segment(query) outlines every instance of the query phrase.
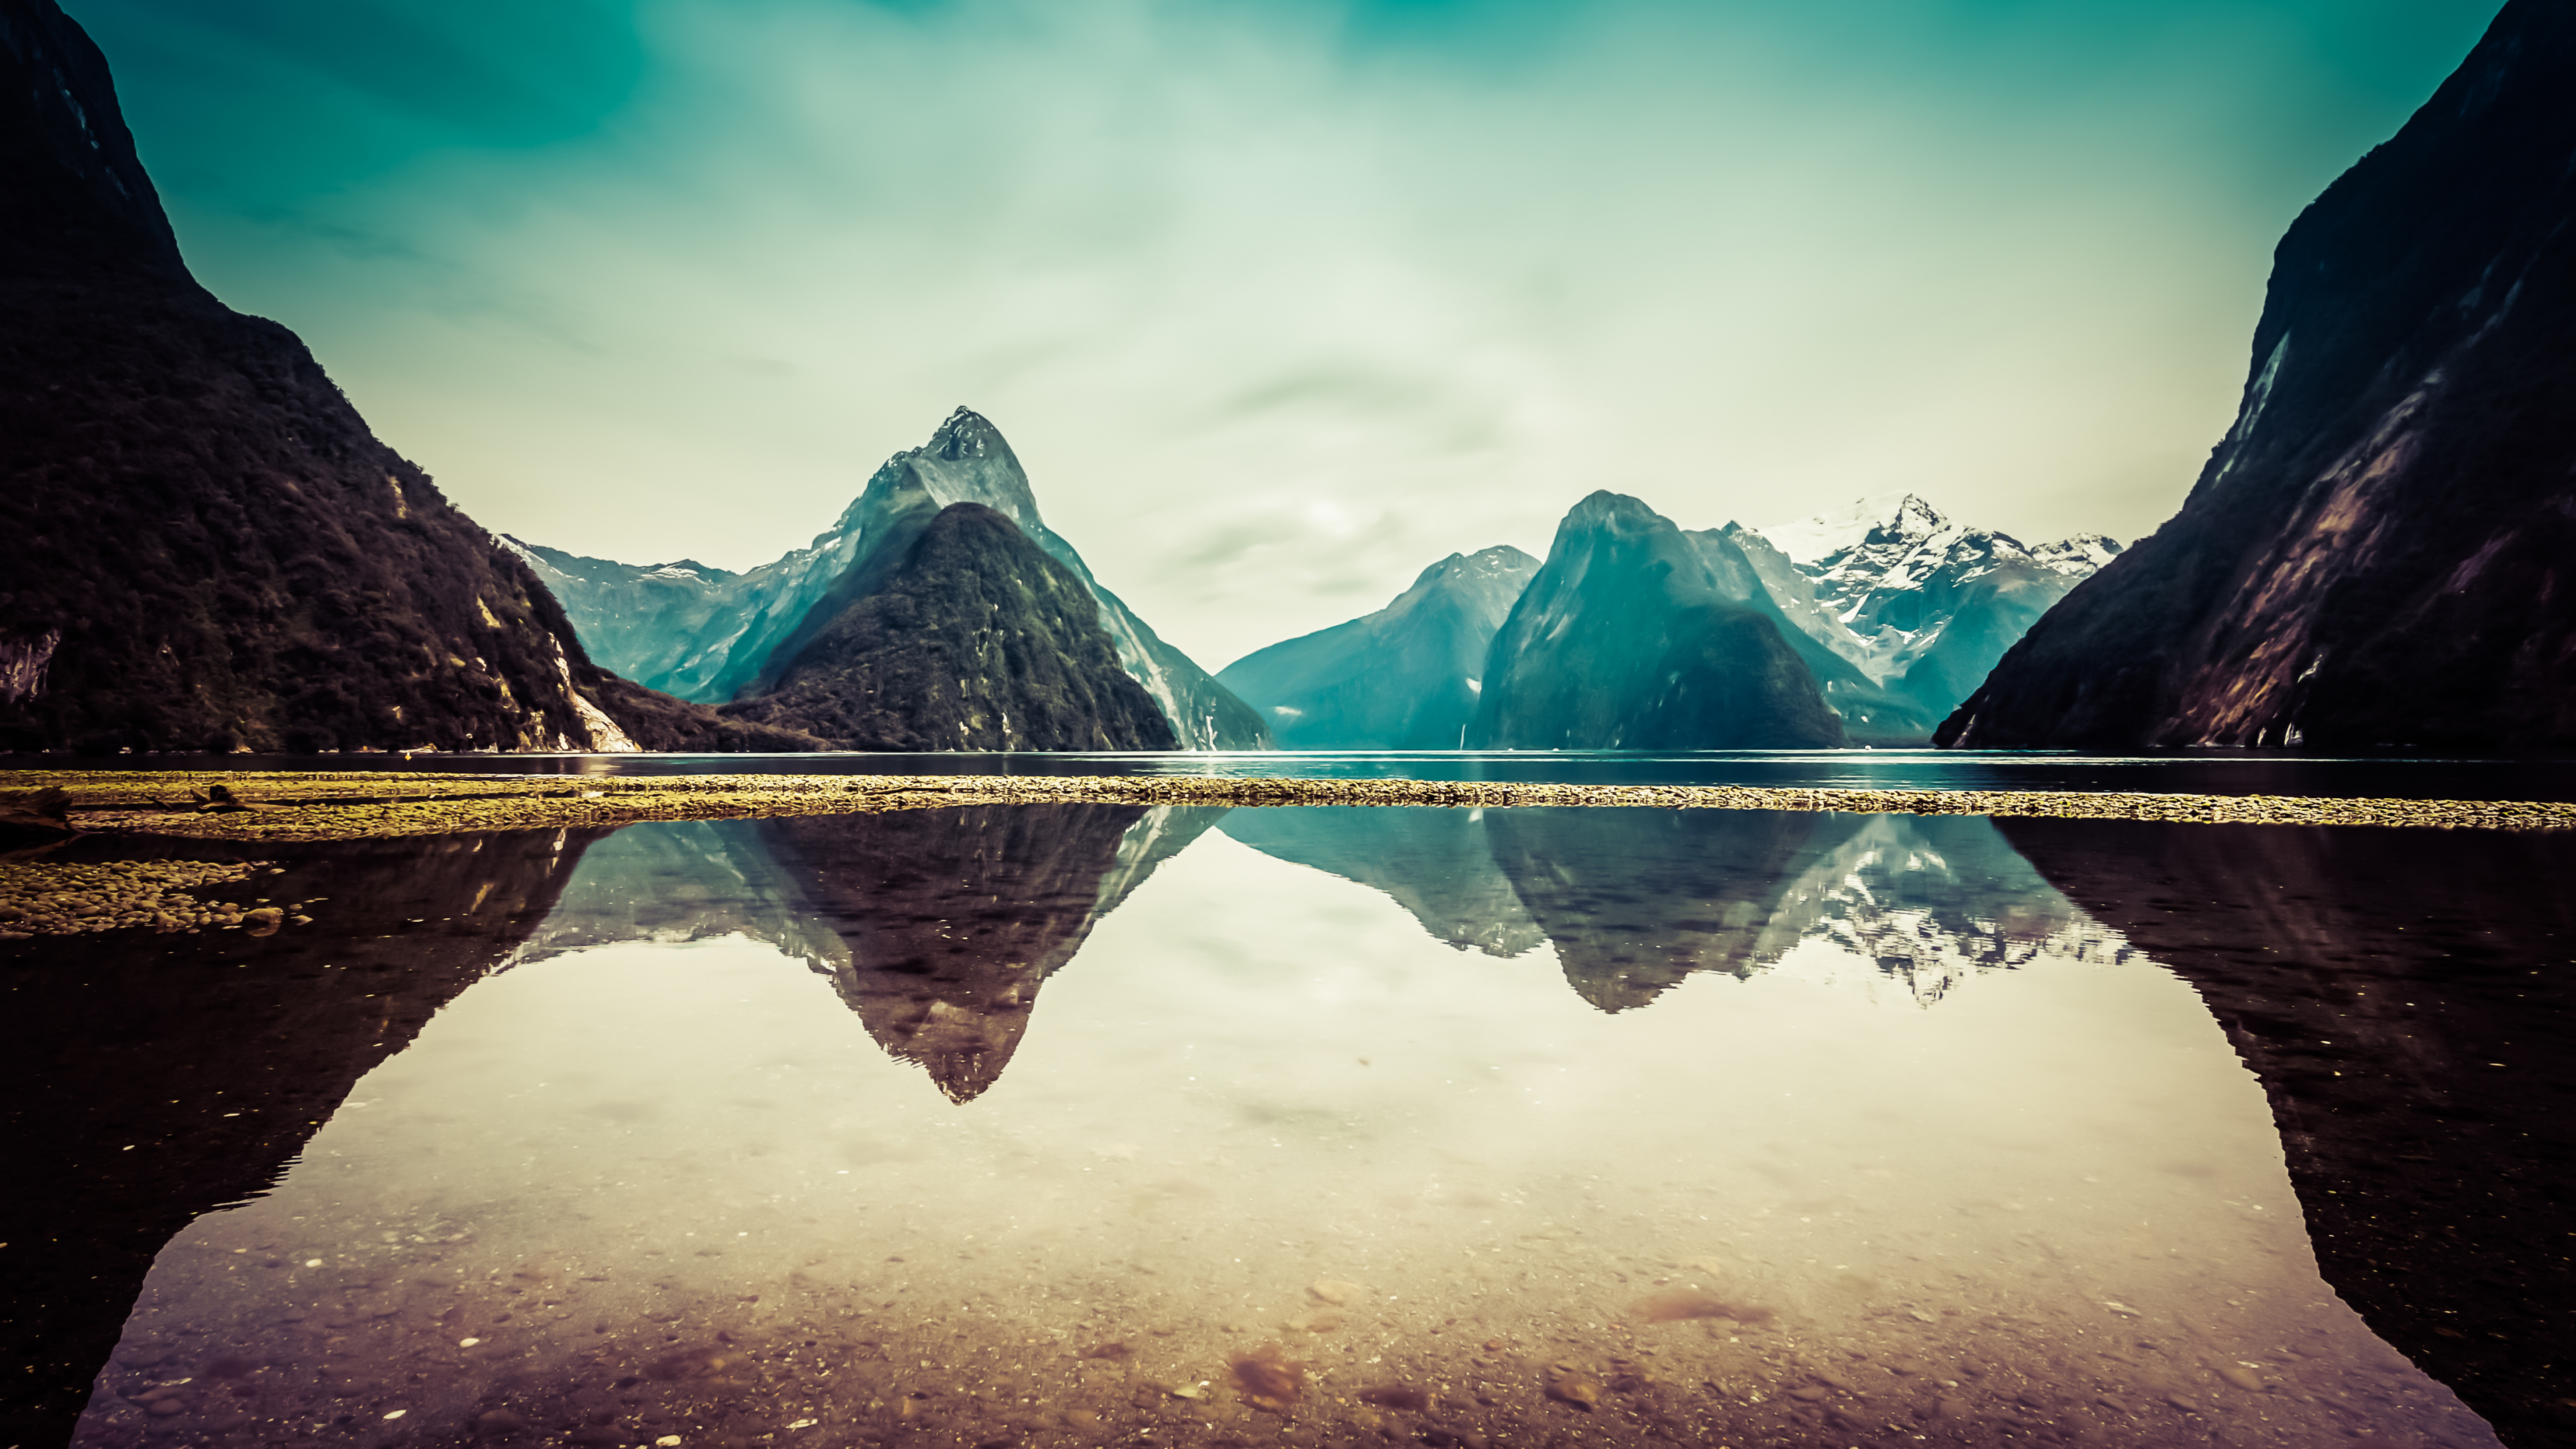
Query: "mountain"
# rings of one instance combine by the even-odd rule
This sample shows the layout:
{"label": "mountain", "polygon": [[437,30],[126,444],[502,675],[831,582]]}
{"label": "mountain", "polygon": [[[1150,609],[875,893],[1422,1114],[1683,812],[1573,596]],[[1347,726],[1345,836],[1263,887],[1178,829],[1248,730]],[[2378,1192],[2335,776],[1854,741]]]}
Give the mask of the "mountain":
{"label": "mountain", "polygon": [[0,0],[0,319],[0,533],[12,540],[11,566],[0,580],[0,750],[688,749],[814,749],[813,739],[754,726],[638,689],[593,666],[554,599],[517,559],[444,499],[425,473],[381,443],[290,331],[228,310],[191,277],[123,124],[103,57],[51,0]]}
{"label": "mountain", "polygon": [[880,545],[809,612],[815,632],[781,644],[779,674],[762,693],[724,708],[727,715],[812,733],[842,748],[868,750],[1170,750],[1176,742],[1170,725],[1146,689],[1119,667],[1094,597],[1070,570],[1044,553],[1005,516],[977,503],[955,503],[919,519],[937,506],[917,492],[913,518],[889,522]]}
{"label": "mountain", "polygon": [[2364,156],[2299,216],[2279,244],[2238,415],[2173,519],[2072,592],[2028,633],[1940,731],[1939,743],[1964,747],[2304,746],[2324,750],[2565,748],[2576,741],[2576,362],[2566,346],[2576,321],[2576,108],[2565,99],[2576,61],[2576,9],[2540,0],[2510,0],[2460,67],[2392,139]]}
{"label": "mountain", "polygon": [[1268,720],[1281,748],[1294,750],[1445,749],[1458,748],[1474,713],[1490,644],[1540,562],[1506,544],[1468,555],[1452,554],[1427,568],[1391,604],[1371,614],[1257,651],[1220,671],[1216,679]]}
{"label": "mountain", "polygon": [[1183,749],[1268,749],[1273,739],[1259,716],[1158,635],[1093,577],[1075,549],[1044,524],[1023,468],[998,429],[978,414],[960,407],[922,447],[894,455],[881,465],[831,529],[780,559],[737,575],[690,562],[637,567],[509,540],[559,595],[585,641],[609,665],[681,698],[716,704],[730,701],[783,667],[804,635],[821,626],[814,609],[883,544],[894,517],[922,497],[937,505],[978,503],[1004,516],[1093,595],[1121,666],[1154,697]]}
{"label": "mountain", "polygon": [[1996,661],[2054,603],[2122,550],[2118,542],[2088,533],[2030,548],[1999,532],[1953,523],[1915,494],[1893,492],[1794,524],[1757,530],[1738,525],[1691,534],[1732,598],[1761,609],[1782,625],[1855,738],[1877,743],[1920,742],[1984,679]]}
{"label": "mountain", "polygon": [[1831,746],[1843,743],[1842,724],[1773,619],[1730,599],[1694,544],[1676,526],[1634,498],[1601,490],[1581,501],[1561,522],[1545,563],[1517,600],[1489,650],[1478,707],[1465,740],[1470,748],[1569,749],[1732,749]]}
{"label": "mountain", "polygon": [[[2122,549],[2117,542],[2093,533],[2028,548],[2005,534],[1953,523],[1916,495],[1892,492],[1782,528],[1754,529],[1738,523],[1686,533],[1717,597],[1766,618],[1802,662],[1853,743],[1922,743],[2042,613]],[[1433,749],[1459,746],[1475,711],[1490,642],[1540,565],[1516,549],[1501,546],[1436,562],[1391,604],[1376,613],[1257,651],[1220,671],[1218,681],[1260,710],[1287,749]]]}

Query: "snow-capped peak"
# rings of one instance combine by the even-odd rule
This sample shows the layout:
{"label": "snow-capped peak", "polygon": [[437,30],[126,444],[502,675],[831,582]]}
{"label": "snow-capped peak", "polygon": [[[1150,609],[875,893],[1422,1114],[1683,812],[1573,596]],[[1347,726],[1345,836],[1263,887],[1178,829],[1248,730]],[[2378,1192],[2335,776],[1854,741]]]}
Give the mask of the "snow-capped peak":
{"label": "snow-capped peak", "polygon": [[2029,552],[2035,561],[2055,572],[2079,579],[2087,577],[2125,549],[2120,543],[2100,533],[2086,533],[2031,548]]}
{"label": "snow-capped peak", "polygon": [[1794,523],[1757,530],[1793,562],[1809,569],[1832,555],[1856,547],[1881,531],[1908,538],[1924,538],[1946,526],[1945,517],[1919,496],[1899,490],[1873,495]]}

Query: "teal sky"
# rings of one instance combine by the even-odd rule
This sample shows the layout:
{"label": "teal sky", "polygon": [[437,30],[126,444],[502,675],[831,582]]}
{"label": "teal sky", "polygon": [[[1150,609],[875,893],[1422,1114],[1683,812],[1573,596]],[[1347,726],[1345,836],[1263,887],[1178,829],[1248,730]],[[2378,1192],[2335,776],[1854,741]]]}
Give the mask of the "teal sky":
{"label": "teal sky", "polygon": [[1638,494],[1687,527],[1775,523],[1896,487],[2033,542],[2084,529],[2135,537],[2168,516],[2234,409],[2273,243],[2300,206],[2419,105],[2476,41],[2498,0],[1804,0],[1800,3],[1230,0],[64,0],[112,61],[128,117],[198,275],[231,304],[294,326],[375,425],[487,526],[586,554],[750,566],[823,529],[874,466],[963,402],[992,416],[1028,462],[1048,518],[1146,618],[1208,665],[1379,605],[1440,554],[1505,541],[1542,552],[1558,515],[1596,486]]}

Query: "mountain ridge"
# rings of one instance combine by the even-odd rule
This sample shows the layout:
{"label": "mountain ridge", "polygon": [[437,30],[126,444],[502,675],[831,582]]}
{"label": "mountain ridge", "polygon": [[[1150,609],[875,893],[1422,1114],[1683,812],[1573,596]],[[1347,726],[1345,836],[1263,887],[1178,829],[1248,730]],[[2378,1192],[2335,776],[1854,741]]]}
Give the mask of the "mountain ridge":
{"label": "mountain ridge", "polygon": [[2576,375],[2563,344],[2576,326],[2576,109],[2564,104],[2565,76],[2576,71],[2576,12],[2530,0],[2509,0],[2462,64],[2390,140],[2369,151],[2298,216],[2279,242],[2237,415],[2173,519],[2076,589],[2009,652],[1936,737],[1951,747],[2543,748],[2576,745],[2576,491]]}
{"label": "mountain ridge", "polygon": [[190,275],[123,122],[104,57],[52,0],[0,0],[0,192],[13,202],[0,227],[0,524],[18,549],[0,585],[0,749],[86,751],[814,749],[810,737],[770,731],[642,691],[595,667],[545,587],[439,492],[427,473],[378,440],[292,331],[227,309]]}
{"label": "mountain ridge", "polygon": [[737,574],[693,565],[628,566],[513,539],[512,543],[564,598],[572,619],[602,654],[646,682],[685,698],[716,705],[733,701],[776,675],[815,626],[815,606],[878,547],[898,497],[918,494],[939,504],[978,503],[1002,515],[1092,592],[1121,667],[1155,698],[1183,749],[1268,749],[1274,741],[1262,718],[1159,635],[1091,574],[1076,549],[1045,525],[1026,474],[998,428],[973,410],[960,405],[920,447],[896,453],[878,467],[830,528],[778,559]]}

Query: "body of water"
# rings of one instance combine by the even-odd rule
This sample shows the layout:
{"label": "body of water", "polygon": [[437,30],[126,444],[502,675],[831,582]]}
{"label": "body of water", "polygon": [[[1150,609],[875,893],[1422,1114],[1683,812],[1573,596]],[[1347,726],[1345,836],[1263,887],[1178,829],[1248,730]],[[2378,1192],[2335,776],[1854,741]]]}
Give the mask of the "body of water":
{"label": "body of water", "polygon": [[1066,804],[250,848],[169,842],[158,853],[272,862],[233,895],[306,902],[315,922],[268,937],[111,935],[7,943],[9,1351],[13,1443],[750,1445],[2431,1444],[2564,1443],[2569,1157],[2570,841],[2469,833],[1639,810],[1171,809]]}

